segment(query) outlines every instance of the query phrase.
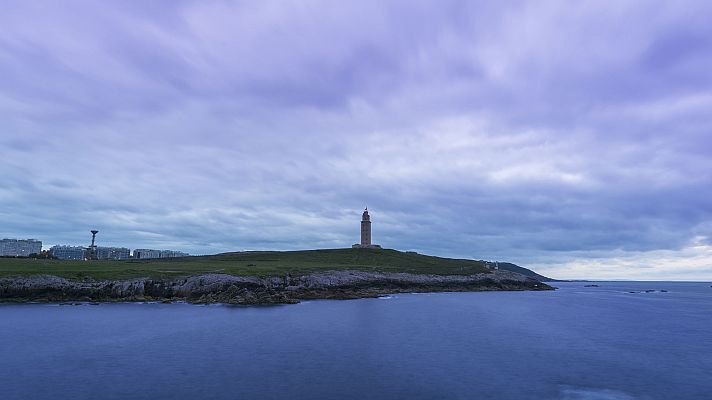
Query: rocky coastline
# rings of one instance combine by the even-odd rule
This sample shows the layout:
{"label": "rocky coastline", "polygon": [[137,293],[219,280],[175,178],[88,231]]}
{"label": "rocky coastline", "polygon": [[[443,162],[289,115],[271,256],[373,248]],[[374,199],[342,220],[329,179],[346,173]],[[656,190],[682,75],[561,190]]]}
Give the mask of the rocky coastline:
{"label": "rocky coastline", "polygon": [[387,273],[352,271],[329,271],[297,276],[290,275],[264,278],[221,274],[209,274],[179,278],[156,279],[148,278],[97,281],[93,280],[76,281],[49,275],[0,278],[0,302],[78,302],[183,301],[199,304],[219,303],[248,305],[271,304],[290,304],[309,299],[351,299],[373,297],[396,293],[427,292],[553,290],[551,286],[521,274],[507,271],[499,271],[470,275],[427,275],[403,273]]}

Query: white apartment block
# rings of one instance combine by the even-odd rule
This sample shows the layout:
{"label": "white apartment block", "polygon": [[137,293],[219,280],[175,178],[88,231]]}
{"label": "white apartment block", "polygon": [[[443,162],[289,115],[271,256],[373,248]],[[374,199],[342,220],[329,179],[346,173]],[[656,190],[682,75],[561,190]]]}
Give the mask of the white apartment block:
{"label": "white apartment block", "polygon": [[184,252],[169,250],[138,249],[133,250],[133,258],[138,259],[149,259],[164,258],[185,257],[190,255]]}
{"label": "white apartment block", "polygon": [[31,254],[40,254],[42,250],[42,242],[34,239],[27,239],[23,240],[19,239],[2,239],[0,242],[0,256],[28,256]]}
{"label": "white apartment block", "polygon": [[86,248],[77,246],[56,245],[50,248],[50,254],[54,257],[58,259],[65,260],[84,260],[86,256]]}

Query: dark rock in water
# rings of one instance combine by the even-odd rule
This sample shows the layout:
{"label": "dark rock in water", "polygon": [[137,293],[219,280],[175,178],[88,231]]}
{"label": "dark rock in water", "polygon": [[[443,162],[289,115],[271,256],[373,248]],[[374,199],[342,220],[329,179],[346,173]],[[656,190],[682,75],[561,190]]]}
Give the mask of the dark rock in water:
{"label": "dark rock in water", "polygon": [[162,279],[141,278],[122,281],[73,281],[53,276],[42,276],[7,278],[0,278],[0,301],[42,301],[68,304],[79,299],[86,301],[185,301],[201,304],[216,303],[239,304],[288,304],[307,299],[350,299],[381,296],[385,294],[419,292],[445,292],[523,290],[553,290],[552,287],[537,280],[515,272],[500,270],[487,273],[468,275],[433,275],[401,273],[388,273],[353,271],[331,271],[298,276],[281,276],[262,278],[250,276],[237,276],[222,274],[209,274],[189,277]]}
{"label": "dark rock in water", "polygon": [[651,289],[645,290],[646,293],[651,293],[656,291],[652,289]]}
{"label": "dark rock in water", "polygon": [[599,287],[599,285],[595,284],[587,284],[589,285],[584,285],[584,287]]}
{"label": "dark rock in water", "polygon": [[633,294],[638,292],[632,291],[627,292],[629,293],[633,293]]}

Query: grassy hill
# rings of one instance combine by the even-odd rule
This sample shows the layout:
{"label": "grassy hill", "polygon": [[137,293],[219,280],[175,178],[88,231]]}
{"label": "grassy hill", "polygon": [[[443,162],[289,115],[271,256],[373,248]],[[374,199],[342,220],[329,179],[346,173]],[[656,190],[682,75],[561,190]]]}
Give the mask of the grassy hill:
{"label": "grassy hill", "polygon": [[97,279],[124,279],[140,277],[162,278],[194,275],[208,273],[221,273],[246,276],[276,276],[288,274],[295,275],[330,270],[352,270],[390,272],[406,272],[420,274],[469,274],[489,271],[484,262],[473,260],[444,258],[386,249],[348,249],[309,250],[301,251],[258,251],[227,253],[215,255],[165,259],[112,261],[81,261],[14,258],[0,258],[0,276],[23,276],[49,274],[74,279],[92,278]]}
{"label": "grassy hill", "polygon": [[[511,263],[501,262],[497,264],[500,269],[519,273],[529,277],[533,278],[542,282],[553,282],[557,280],[539,274],[531,270]],[[493,263],[489,263],[490,266]]]}

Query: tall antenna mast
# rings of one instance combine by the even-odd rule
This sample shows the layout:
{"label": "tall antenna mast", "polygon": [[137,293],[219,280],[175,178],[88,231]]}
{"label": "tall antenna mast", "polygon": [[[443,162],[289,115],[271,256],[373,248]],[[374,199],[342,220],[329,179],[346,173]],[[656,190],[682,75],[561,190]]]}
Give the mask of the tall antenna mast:
{"label": "tall antenna mast", "polygon": [[96,259],[96,255],[97,251],[95,243],[95,240],[96,234],[100,231],[96,230],[91,230],[92,238],[91,244],[88,250],[86,257],[88,260],[92,260]]}

